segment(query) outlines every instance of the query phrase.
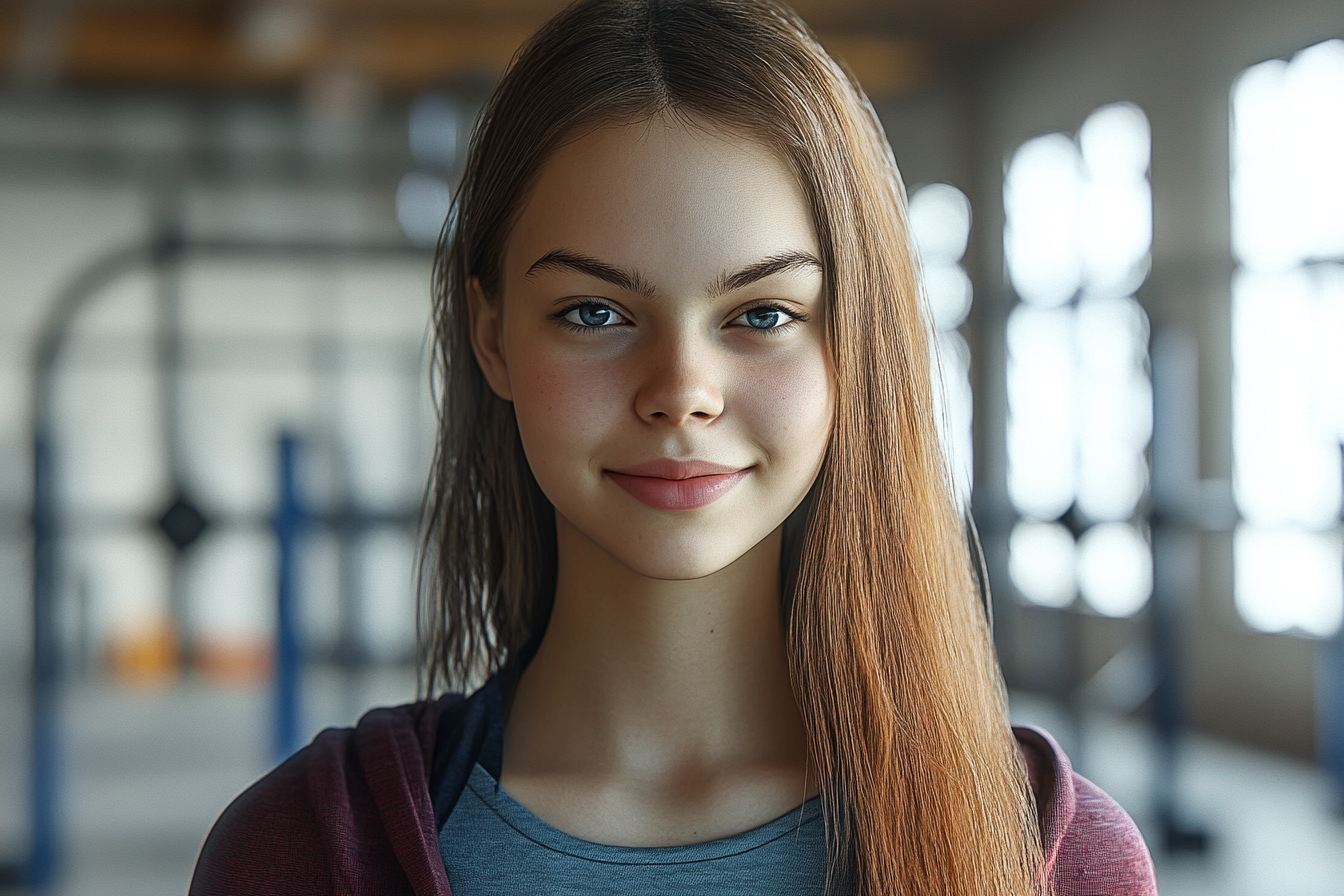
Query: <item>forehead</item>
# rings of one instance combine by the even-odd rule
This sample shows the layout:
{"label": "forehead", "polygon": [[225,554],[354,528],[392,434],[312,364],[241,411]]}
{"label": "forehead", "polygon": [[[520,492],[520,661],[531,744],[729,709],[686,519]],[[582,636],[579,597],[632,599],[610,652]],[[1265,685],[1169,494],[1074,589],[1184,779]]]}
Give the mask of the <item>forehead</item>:
{"label": "forehead", "polygon": [[787,250],[820,255],[810,209],[796,177],[778,153],[759,140],[676,116],[659,116],[642,122],[604,126],[564,145],[546,162],[517,220],[505,251],[505,280],[560,247],[641,271],[659,288],[671,291],[702,285],[727,270],[736,270]]}

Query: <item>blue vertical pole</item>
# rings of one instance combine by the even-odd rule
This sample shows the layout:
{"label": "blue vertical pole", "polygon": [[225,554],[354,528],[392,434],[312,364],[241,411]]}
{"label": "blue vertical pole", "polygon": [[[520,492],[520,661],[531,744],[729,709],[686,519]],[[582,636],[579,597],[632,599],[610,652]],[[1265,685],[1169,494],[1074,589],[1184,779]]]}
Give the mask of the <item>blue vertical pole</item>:
{"label": "blue vertical pole", "polygon": [[274,748],[277,759],[286,758],[299,748],[300,680],[302,655],[297,615],[299,572],[299,548],[306,522],[300,493],[299,472],[300,441],[294,436],[286,433],[279,439],[279,480],[278,509],[274,524],[278,547],[277,608],[275,654],[275,693]]}
{"label": "blue vertical pole", "polygon": [[31,840],[25,876],[29,887],[36,891],[45,891],[54,882],[59,856],[57,813],[60,787],[59,766],[58,698],[61,668],[56,606],[56,515],[51,448],[45,433],[40,429],[35,433],[33,445],[34,483],[33,508],[33,644],[31,694],[30,790]]}

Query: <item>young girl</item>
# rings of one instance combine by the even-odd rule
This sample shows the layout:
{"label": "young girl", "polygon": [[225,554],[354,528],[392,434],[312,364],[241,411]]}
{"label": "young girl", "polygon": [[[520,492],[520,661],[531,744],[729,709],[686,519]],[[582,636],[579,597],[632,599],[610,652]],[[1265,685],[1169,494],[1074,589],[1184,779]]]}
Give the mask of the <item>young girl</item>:
{"label": "young girl", "polygon": [[1008,726],[1004,695],[933,417],[929,332],[899,177],[884,134],[863,95],[792,12],[767,0],[582,0],[555,17],[524,48],[483,111],[437,266],[435,316],[444,382],[439,442],[427,507],[422,655],[428,687],[477,691],[369,713],[354,730],[329,730],[234,802],[204,844],[192,893],[859,893],[935,896],[1155,894],[1151,861],[1133,822],[1101,791],[1074,773],[1048,734]]}

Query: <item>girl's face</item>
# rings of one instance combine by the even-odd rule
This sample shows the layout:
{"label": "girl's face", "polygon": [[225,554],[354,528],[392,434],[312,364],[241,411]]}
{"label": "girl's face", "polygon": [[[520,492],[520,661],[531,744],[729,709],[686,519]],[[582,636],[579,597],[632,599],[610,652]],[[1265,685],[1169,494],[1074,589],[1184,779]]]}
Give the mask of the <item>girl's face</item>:
{"label": "girl's face", "polygon": [[693,579],[712,574],[735,561],[776,529],[804,497],[819,470],[831,428],[836,387],[824,336],[826,313],[819,244],[803,192],[785,163],[760,142],[667,116],[639,123],[601,128],[562,147],[544,166],[506,244],[499,296],[488,302],[472,282],[473,336],[478,359],[494,391],[514,405],[523,445],[533,473],[564,522],[636,573],[659,579]]}

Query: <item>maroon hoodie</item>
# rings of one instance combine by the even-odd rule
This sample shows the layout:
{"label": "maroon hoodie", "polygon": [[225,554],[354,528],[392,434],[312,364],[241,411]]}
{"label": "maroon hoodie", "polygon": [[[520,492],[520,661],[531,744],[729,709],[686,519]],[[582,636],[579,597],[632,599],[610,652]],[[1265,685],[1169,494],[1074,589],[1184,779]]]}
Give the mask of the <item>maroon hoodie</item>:
{"label": "maroon hoodie", "polygon": [[[369,711],[353,729],[329,729],[238,797],[222,814],[202,848],[190,889],[191,896],[234,894],[314,894],[452,896],[438,846],[438,828],[455,802],[473,763],[497,767],[502,733],[498,694],[491,700],[489,684],[469,700],[452,695],[435,701]],[[1048,734],[1035,728],[1015,728],[1015,733],[1038,801],[1047,866],[1053,876],[1056,896],[1157,896],[1152,860],[1139,831],[1124,810],[1091,782],[1073,772],[1067,758]]]}

